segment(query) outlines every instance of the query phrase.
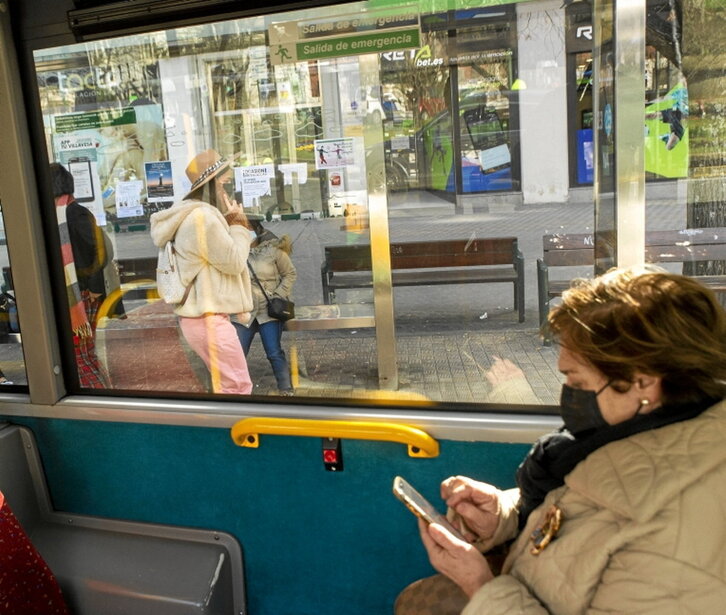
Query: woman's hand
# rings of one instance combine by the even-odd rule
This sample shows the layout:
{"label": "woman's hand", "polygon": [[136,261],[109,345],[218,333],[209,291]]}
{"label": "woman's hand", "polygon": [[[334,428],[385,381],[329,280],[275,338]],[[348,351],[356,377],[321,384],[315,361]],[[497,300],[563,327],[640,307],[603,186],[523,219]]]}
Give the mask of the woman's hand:
{"label": "woman's hand", "polygon": [[419,519],[419,529],[422,541],[426,549],[431,563],[433,567],[456,583],[470,598],[486,583],[494,578],[488,563],[482,554],[472,545],[453,536],[450,532],[440,525],[435,523],[428,525]]}
{"label": "woman's hand", "polygon": [[497,356],[493,356],[494,360],[490,368],[485,375],[487,379],[492,386],[496,386],[504,382],[515,379],[524,377],[524,372],[518,366],[508,359],[503,359]]}
{"label": "woman's hand", "polygon": [[223,198],[226,200],[227,211],[224,215],[225,220],[227,221],[228,225],[241,225],[249,228],[250,225],[246,215],[242,207],[235,201],[229,199],[225,193]]}
{"label": "woman's hand", "polygon": [[[464,521],[467,527],[457,527],[468,540],[481,539],[485,540],[492,537],[499,523],[500,505],[499,499],[501,491],[492,485],[461,476],[453,476],[443,481],[441,485],[441,496],[446,502],[447,506],[456,512]],[[455,526],[460,524],[453,522]]]}

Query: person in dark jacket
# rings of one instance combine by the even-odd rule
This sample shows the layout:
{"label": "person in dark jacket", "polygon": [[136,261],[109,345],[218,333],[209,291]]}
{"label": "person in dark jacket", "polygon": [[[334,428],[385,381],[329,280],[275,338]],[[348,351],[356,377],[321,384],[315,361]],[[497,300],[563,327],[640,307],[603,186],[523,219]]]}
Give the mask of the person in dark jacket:
{"label": "person in dark jacket", "polygon": [[61,243],[61,248],[74,344],[75,355],[80,383],[82,388],[105,388],[109,386],[109,379],[96,354],[95,345],[96,313],[105,296],[103,269],[107,261],[103,232],[98,226],[91,211],[76,201],[74,197],[74,180],[72,175],[62,164],[54,163],[49,165]]}

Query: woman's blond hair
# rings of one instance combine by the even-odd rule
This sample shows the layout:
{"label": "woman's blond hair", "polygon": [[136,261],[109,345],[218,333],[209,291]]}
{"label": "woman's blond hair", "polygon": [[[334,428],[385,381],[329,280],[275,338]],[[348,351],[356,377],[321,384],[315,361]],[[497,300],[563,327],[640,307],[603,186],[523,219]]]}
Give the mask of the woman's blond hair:
{"label": "woman's blond hair", "polygon": [[554,308],[548,316],[550,330],[560,343],[579,355],[613,381],[626,385],[632,382],[636,371],[661,377],[664,401],[668,403],[684,403],[706,398],[720,399],[726,397],[726,313],[712,291],[691,278],[646,267],[613,270],[593,280],[578,280],[562,295],[562,303]]}

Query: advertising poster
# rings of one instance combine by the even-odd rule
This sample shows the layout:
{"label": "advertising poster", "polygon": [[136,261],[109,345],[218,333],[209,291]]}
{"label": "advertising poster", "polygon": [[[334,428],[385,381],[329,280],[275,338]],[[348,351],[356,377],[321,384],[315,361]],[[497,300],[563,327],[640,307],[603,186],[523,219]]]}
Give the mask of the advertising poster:
{"label": "advertising poster", "polygon": [[119,198],[115,196],[118,184],[127,181],[142,181],[146,179],[145,162],[162,160],[166,158],[161,109],[161,105],[147,105],[120,109],[100,110],[78,113],[52,115],[52,142],[55,159],[66,165],[73,158],[87,158],[90,163],[91,184],[83,184],[90,172],[80,164],[75,164],[72,172],[77,173],[87,200],[83,203],[94,212],[99,224],[106,225],[106,214],[115,214]]}
{"label": "advertising poster", "polygon": [[681,83],[672,88],[663,98],[654,101],[645,108],[645,171],[659,177],[670,178],[687,177],[689,156],[689,133],[687,128],[688,110],[688,97],[687,88]]}
{"label": "advertising poster", "polygon": [[589,129],[581,129],[577,131],[577,179],[578,183],[583,185],[592,184],[594,180],[594,159],[593,132],[591,128]]}
{"label": "advertising poster", "polygon": [[344,137],[346,138],[314,140],[314,146],[316,170],[330,169],[356,165],[354,145],[355,137]]}
{"label": "advertising poster", "polygon": [[143,188],[143,181],[139,180],[119,182],[116,187],[115,193],[116,197],[116,214],[118,218],[124,218],[142,216],[144,212],[141,200],[141,195]]}
{"label": "advertising poster", "polygon": [[149,162],[145,163],[145,171],[147,191],[147,198],[149,203],[170,201],[174,201],[174,193],[171,161],[160,161],[158,162]]}
{"label": "advertising poster", "polygon": [[270,164],[264,165],[256,165],[244,167],[234,167],[235,181],[235,191],[242,193],[243,201],[243,205],[248,207],[256,205],[254,200],[263,196],[271,196],[271,188],[270,181],[275,176],[274,165]]}
{"label": "advertising poster", "polygon": [[74,195],[77,201],[89,209],[93,213],[98,226],[105,226],[107,221],[100,189],[101,185],[98,171],[97,150],[97,141],[92,134],[73,134],[63,135],[63,139],[56,139],[54,146],[56,160],[67,168],[74,177]]}

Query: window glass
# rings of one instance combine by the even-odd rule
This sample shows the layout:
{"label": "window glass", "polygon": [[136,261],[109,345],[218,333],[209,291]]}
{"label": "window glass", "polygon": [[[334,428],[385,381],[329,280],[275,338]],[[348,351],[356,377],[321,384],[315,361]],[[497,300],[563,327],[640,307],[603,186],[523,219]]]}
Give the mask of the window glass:
{"label": "window glass", "polygon": [[0,265],[2,273],[0,280],[0,393],[14,390],[18,386],[27,387],[27,379],[21,339],[21,334],[15,297],[15,291],[7,247],[7,240],[2,209],[2,203],[0,203]]}
{"label": "window glass", "polygon": [[[603,119],[593,116],[592,16],[583,2],[568,9],[535,1],[448,10],[357,3],[192,26],[37,51],[35,59],[49,157],[73,173],[76,203],[88,211],[105,236],[107,260],[97,307],[93,340],[102,378],[80,378],[82,390],[99,386],[120,390],[183,393],[240,393],[239,353],[245,350],[253,396],[295,394],[298,398],[408,400],[438,403],[557,404],[560,385],[554,348],[539,333],[549,307],[573,277],[593,275],[593,131],[604,129]],[[718,126],[718,88],[709,91],[705,77],[697,97],[698,147],[687,63],[695,60],[670,44],[647,40],[645,142],[663,150],[645,170],[665,197],[649,201],[648,226],[666,229],[704,225],[723,195],[699,200],[714,204],[695,207],[694,181],[717,190],[722,170],[702,135]],[[159,300],[156,284],[158,246],[152,241],[151,222],[176,213],[193,185],[221,184],[227,176],[232,196],[255,224],[256,237],[250,262],[270,297],[291,296],[297,316],[280,327],[267,317],[267,307],[254,277],[245,292],[253,294],[251,327],[226,323],[244,301],[228,298],[223,288],[246,288],[220,284],[221,275],[247,276],[211,253],[228,245],[230,232],[192,256],[221,274],[195,287],[191,305],[213,306],[197,314]],[[230,162],[202,177],[187,166],[210,148]],[[213,330],[210,314],[225,314]]]}
{"label": "window glass", "polygon": [[704,10],[696,10],[697,3],[683,3],[683,10],[664,2],[649,2],[647,18],[645,135],[646,139],[646,177],[657,179],[659,183],[648,186],[646,216],[646,258],[668,269],[694,276],[718,291],[722,300],[726,300],[724,277],[726,264],[723,240],[726,235],[726,203],[724,154],[726,150],[726,124],[723,120],[725,76],[723,61],[726,43],[720,33],[726,25],[726,7],[722,2],[699,3]]}

